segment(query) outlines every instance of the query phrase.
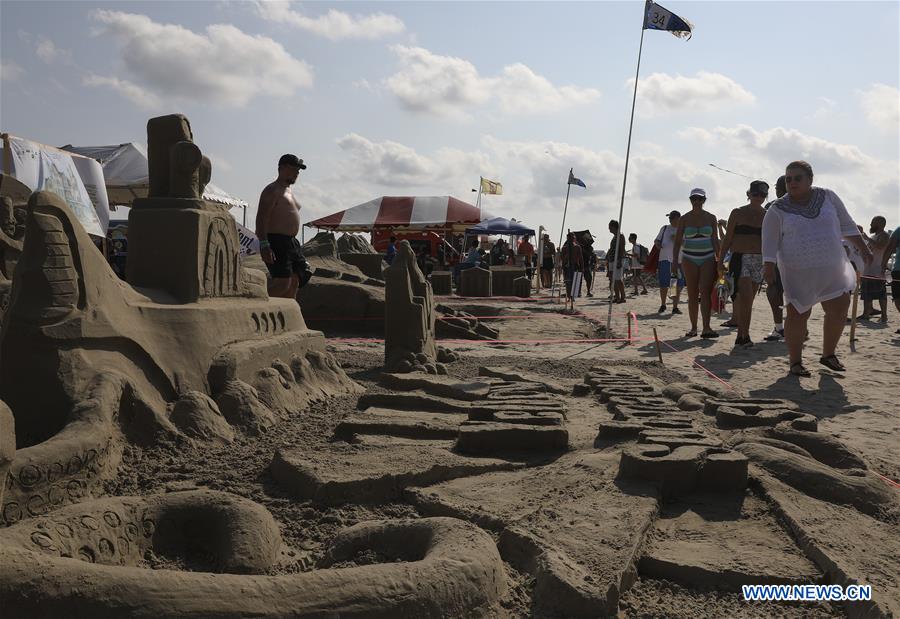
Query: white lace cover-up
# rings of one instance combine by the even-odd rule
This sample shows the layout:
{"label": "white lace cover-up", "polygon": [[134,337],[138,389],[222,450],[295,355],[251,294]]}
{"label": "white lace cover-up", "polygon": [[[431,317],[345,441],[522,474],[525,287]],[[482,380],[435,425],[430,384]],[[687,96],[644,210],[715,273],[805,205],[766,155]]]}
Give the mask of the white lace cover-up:
{"label": "white lace cover-up", "polygon": [[859,236],[859,230],[840,199],[833,191],[813,186],[808,206],[794,204],[787,195],[771,204],[763,221],[762,236],[763,261],[778,264],[784,291],[784,302],[793,306],[798,313],[805,313],[818,303],[836,298],[855,289],[856,275],[842,244],[842,237]]}

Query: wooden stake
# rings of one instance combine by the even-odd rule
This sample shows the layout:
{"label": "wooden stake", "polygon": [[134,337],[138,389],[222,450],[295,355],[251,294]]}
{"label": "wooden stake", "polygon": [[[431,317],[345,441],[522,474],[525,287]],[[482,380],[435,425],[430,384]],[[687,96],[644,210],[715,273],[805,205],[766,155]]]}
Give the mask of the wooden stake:
{"label": "wooden stake", "polygon": [[857,307],[860,288],[860,276],[857,271],[856,286],[852,300],[851,323],[849,339],[851,343],[851,352],[856,352],[852,343],[856,341],[855,334],[857,318]]}
{"label": "wooden stake", "polygon": [[655,343],[658,356],[661,366],[663,363],[660,344],[658,336],[656,327],[654,327],[653,330]]}
{"label": "wooden stake", "polygon": [[632,314],[630,311],[627,316],[627,323],[628,341],[629,345],[632,341]]}

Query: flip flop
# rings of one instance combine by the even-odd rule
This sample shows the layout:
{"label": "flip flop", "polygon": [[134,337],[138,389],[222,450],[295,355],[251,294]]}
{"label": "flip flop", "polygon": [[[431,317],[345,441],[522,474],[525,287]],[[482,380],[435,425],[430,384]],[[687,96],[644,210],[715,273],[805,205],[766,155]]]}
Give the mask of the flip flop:
{"label": "flip flop", "polygon": [[825,357],[820,358],[820,363],[825,366],[832,370],[840,372],[846,371],[845,366],[837,359],[836,355],[832,354],[831,356]]}
{"label": "flip flop", "polygon": [[800,377],[810,377],[811,373],[803,366],[802,362],[794,362],[790,367],[789,374]]}
{"label": "flip flop", "polygon": [[713,331],[708,331],[710,332],[706,332],[702,333],[700,337],[704,339],[709,339],[716,338],[720,337],[718,333]]}
{"label": "flip flop", "polygon": [[691,330],[685,334],[685,337],[696,337],[697,335],[697,331],[695,330]]}

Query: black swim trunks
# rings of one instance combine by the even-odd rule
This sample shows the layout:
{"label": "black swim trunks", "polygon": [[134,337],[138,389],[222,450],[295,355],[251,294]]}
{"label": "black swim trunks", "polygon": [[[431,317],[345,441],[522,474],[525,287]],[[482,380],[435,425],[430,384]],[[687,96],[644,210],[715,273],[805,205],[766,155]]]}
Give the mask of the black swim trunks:
{"label": "black swim trunks", "polygon": [[299,275],[301,287],[311,278],[311,272],[307,262],[302,252],[301,246],[296,237],[280,234],[268,233],[267,238],[271,249],[274,255],[274,262],[267,265],[272,278],[290,278],[293,272]]}

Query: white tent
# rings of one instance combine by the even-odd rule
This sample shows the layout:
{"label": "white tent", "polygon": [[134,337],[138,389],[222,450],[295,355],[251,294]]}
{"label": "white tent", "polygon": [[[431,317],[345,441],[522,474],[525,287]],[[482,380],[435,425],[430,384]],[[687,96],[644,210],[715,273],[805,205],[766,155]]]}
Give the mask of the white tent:
{"label": "white tent", "polygon": [[[148,160],[146,150],[142,145],[133,142],[116,145],[100,146],[78,146],[66,145],[61,149],[100,161],[103,170],[110,205],[119,205],[130,206],[134,198],[147,196],[149,184]],[[248,206],[247,202],[232,195],[210,182],[204,190],[203,198],[226,205],[231,208],[237,207],[244,208]]]}

